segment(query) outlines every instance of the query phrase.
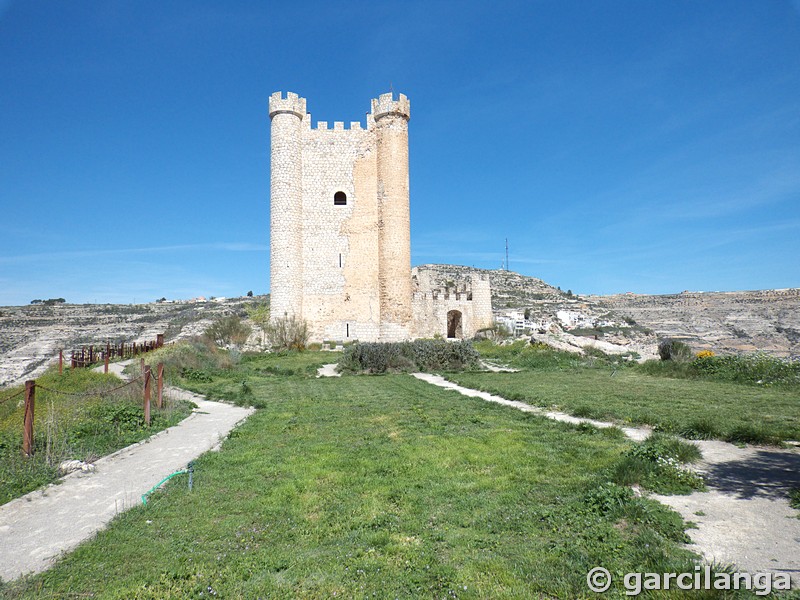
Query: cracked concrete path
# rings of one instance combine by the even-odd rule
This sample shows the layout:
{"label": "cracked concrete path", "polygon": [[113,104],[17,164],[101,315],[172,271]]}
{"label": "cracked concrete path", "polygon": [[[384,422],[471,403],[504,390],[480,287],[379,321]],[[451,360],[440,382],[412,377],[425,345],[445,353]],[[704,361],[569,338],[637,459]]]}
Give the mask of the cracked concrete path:
{"label": "cracked concrete path", "polygon": [[[95,462],[96,471],[92,473],[76,472],[66,476],[62,480],[0,506],[0,579],[12,580],[24,574],[40,572],[50,567],[55,559],[91,537],[119,513],[141,503],[141,496],[168,475],[185,467],[189,462],[208,450],[216,449],[232,428],[249,416],[255,410],[207,400],[186,390],[167,388],[173,398],[192,400],[198,407],[179,424],[157,433],[147,440],[124,448]],[[114,373],[121,374],[124,363],[115,363],[109,366]]]}
{"label": "cracked concrete path", "polygon": [[[746,572],[780,572],[791,576],[793,590],[800,588],[800,513],[789,506],[788,495],[791,488],[800,488],[800,450],[750,446],[742,448],[722,441],[691,441],[701,448],[703,459],[693,467],[704,476],[708,490],[684,496],[650,496],[679,512],[685,520],[696,524],[697,528],[686,531],[692,541],[690,548],[702,555],[707,562],[734,566]],[[614,423],[574,417],[560,412],[547,410],[455,384],[438,375],[415,373],[414,377],[440,387],[560,421],[572,423],[588,423],[598,427],[611,427]],[[629,439],[642,441],[652,433],[648,428],[621,427]]]}

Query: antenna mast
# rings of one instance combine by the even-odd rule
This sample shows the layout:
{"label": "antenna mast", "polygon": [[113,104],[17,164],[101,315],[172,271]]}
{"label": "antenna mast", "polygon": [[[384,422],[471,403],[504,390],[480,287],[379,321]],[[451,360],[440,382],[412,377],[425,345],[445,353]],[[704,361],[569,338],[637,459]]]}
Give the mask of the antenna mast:
{"label": "antenna mast", "polygon": [[505,264],[505,270],[508,271],[509,269],[508,247],[508,238],[506,238],[505,241],[505,249],[506,253]]}

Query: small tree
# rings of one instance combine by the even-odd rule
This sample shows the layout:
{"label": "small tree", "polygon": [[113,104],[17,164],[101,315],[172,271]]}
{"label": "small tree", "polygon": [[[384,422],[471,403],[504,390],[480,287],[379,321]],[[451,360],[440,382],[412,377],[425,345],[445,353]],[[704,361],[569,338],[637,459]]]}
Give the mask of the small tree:
{"label": "small tree", "polygon": [[207,328],[204,333],[205,337],[213,342],[218,346],[226,347],[231,345],[238,346],[245,343],[251,332],[251,328],[241,321],[240,317],[234,315],[230,315],[218,319]]}
{"label": "small tree", "polygon": [[[247,315],[260,330],[264,335],[266,332],[266,328],[269,323],[270,317],[270,311],[269,304],[265,303],[258,303],[260,304],[250,305],[245,308]],[[264,341],[262,336],[262,343]]]}
{"label": "small tree", "polygon": [[246,295],[248,296],[246,297],[253,297],[253,295],[254,295],[252,290],[250,291],[248,291]]}

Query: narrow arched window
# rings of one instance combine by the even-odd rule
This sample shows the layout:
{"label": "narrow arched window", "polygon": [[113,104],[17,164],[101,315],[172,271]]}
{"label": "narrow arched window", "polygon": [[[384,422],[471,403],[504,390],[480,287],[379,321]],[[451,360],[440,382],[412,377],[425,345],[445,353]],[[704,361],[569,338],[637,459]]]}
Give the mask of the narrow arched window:
{"label": "narrow arched window", "polygon": [[343,206],[347,204],[347,198],[345,192],[339,191],[334,194],[334,205],[339,206]]}

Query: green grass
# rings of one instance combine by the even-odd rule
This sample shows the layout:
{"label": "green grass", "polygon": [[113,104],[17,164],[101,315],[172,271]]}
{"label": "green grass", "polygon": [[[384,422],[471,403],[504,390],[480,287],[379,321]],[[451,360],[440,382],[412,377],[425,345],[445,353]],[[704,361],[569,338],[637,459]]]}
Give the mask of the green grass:
{"label": "green grass", "polygon": [[654,377],[632,369],[583,368],[579,365],[572,368],[543,368],[511,373],[460,373],[448,375],[450,379],[464,386],[490,392],[512,400],[518,400],[542,407],[554,407],[583,417],[654,426],[659,430],[694,439],[721,439],[735,442],[778,443],[782,440],[800,439],[800,391],[774,388],[763,388],[735,383]]}
{"label": "green grass", "polygon": [[[230,394],[245,376],[252,402],[261,408],[231,435],[219,452],[206,453],[195,464],[195,490],[189,494],[185,481],[172,481],[145,506],[121,514],[109,527],[43,574],[0,588],[10,598],[98,597],[126,599],[208,597],[233,598],[589,598],[584,577],[593,566],[602,565],[612,571],[691,571],[695,557],[682,549],[685,525],[677,514],[614,483],[608,476],[635,446],[622,438],[619,431],[566,425],[442,390],[403,374],[316,380],[308,371],[311,366],[328,361],[329,354],[250,357],[234,369],[191,384],[199,391]],[[293,371],[291,375],[275,375],[276,368]]]}
{"label": "green grass", "polygon": [[[145,427],[140,383],[111,394],[103,394],[101,390],[109,390],[123,383],[115,376],[98,373],[88,369],[68,369],[61,375],[54,371],[38,377],[35,398],[34,428],[35,450],[34,457],[25,457],[21,455],[24,405],[22,396],[0,406],[0,505],[56,480],[59,476],[58,467],[62,461],[72,459],[90,461],[148,437],[154,433],[177,423],[190,413],[193,405],[185,401],[172,402],[167,397],[162,411],[157,410],[153,400],[150,427]],[[5,398],[23,388],[18,387],[5,390],[0,394],[0,398]],[[80,395],[67,395],[50,391],[46,389]]]}

